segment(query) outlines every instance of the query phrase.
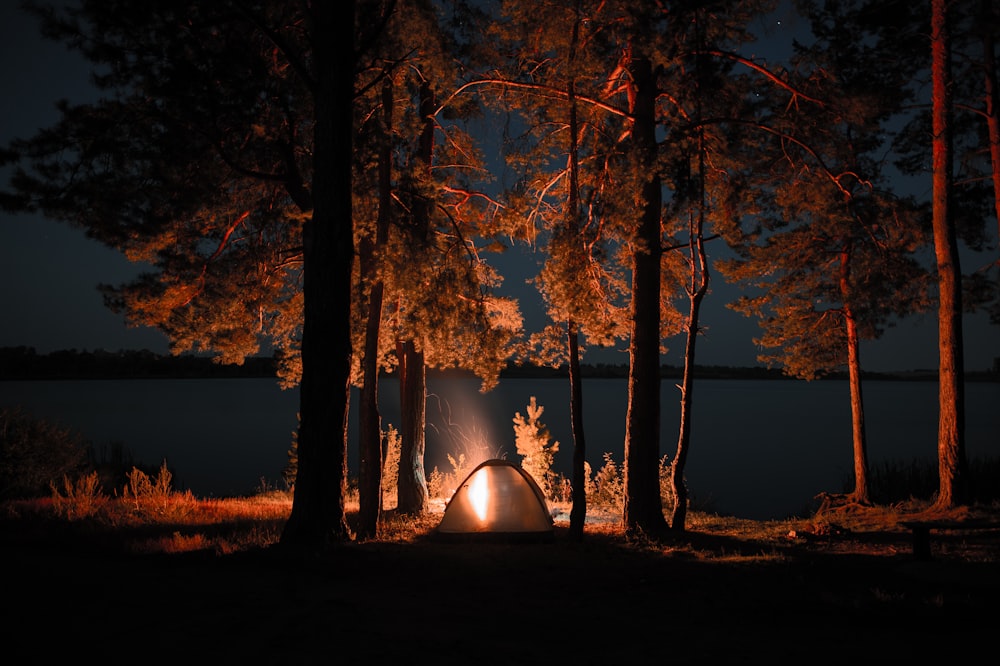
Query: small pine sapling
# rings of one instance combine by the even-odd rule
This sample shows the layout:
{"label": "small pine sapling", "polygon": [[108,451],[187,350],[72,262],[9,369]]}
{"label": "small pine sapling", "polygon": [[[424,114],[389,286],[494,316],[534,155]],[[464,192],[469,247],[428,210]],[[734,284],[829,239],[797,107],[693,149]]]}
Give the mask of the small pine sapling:
{"label": "small pine sapling", "polygon": [[526,416],[522,416],[520,412],[516,412],[513,419],[515,435],[515,443],[518,454],[522,456],[522,468],[537,481],[546,498],[552,498],[554,456],[559,447],[558,442],[550,442],[550,432],[539,420],[545,408],[536,404],[536,398],[532,395],[526,410]]}

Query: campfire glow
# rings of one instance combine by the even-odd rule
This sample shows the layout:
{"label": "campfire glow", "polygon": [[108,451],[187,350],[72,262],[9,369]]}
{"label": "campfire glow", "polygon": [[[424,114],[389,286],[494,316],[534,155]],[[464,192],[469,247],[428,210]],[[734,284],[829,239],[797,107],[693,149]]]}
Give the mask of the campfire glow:
{"label": "campfire glow", "polygon": [[486,474],[475,474],[469,486],[469,499],[473,509],[481,522],[486,520],[490,492],[489,480]]}

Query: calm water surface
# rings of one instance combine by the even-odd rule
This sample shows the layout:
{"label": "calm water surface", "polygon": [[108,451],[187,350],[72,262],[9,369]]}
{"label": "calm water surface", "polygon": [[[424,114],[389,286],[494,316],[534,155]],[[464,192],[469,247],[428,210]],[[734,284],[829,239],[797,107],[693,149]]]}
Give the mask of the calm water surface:
{"label": "calm water surface", "polygon": [[[33,414],[74,429],[98,447],[120,442],[141,462],[156,465],[165,458],[175,472],[174,485],[204,497],[248,494],[266,484],[279,485],[297,420],[298,390],[283,390],[271,379],[167,380],[99,380],[0,382],[0,406],[20,405]],[[853,477],[848,385],[846,381],[704,380],[696,382],[693,430],[686,477],[693,499],[705,508],[749,518],[775,518],[806,511],[812,498],[821,491],[842,492]],[[464,443],[481,435],[490,442],[491,454],[517,460],[512,423],[515,412],[524,413],[532,395],[545,410],[540,419],[559,444],[555,468],[568,475],[572,454],[567,381],[553,379],[507,379],[489,394],[480,394],[477,380],[429,381],[427,467],[448,470],[447,453],[458,454]],[[864,384],[870,462],[936,459],[937,384],[933,382],[870,382]],[[597,470],[607,452],[621,464],[627,399],[625,379],[589,379],[584,381],[584,416],[588,462]],[[966,433],[969,458],[1000,455],[1000,383],[970,383],[966,391]],[[672,456],[676,448],[679,393],[670,380],[662,386],[661,455]],[[398,425],[398,382],[387,378],[381,383],[383,423]],[[357,471],[356,391],[352,399],[349,460],[352,475]]]}

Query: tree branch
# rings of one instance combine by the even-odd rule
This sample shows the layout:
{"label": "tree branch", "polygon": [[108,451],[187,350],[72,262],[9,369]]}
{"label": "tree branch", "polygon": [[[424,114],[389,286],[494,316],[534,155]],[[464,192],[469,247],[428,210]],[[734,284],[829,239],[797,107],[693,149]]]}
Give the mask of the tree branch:
{"label": "tree branch", "polygon": [[[478,86],[492,85],[509,88],[539,91],[545,94],[540,97],[568,101],[569,97],[568,92],[540,84],[518,82],[500,78],[484,78],[465,83],[448,96],[434,112],[434,117],[442,112],[454,98],[468,89]],[[578,101],[609,112],[615,115],[631,120],[631,114],[617,107],[595,99],[577,94],[574,98]]]}

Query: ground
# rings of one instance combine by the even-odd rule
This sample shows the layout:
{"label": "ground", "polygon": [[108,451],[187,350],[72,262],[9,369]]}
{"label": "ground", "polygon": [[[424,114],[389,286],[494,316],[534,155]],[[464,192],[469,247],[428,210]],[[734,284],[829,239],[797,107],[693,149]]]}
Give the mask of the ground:
{"label": "ground", "polygon": [[0,527],[5,566],[4,636],[13,664],[51,663],[80,658],[95,662],[202,663],[382,664],[408,662],[439,664],[830,663],[947,659],[958,664],[966,656],[996,652],[994,635],[1000,615],[1000,536],[995,532],[935,535],[932,560],[915,559],[907,530],[882,524],[867,527],[858,515],[767,523],[694,515],[687,531],[657,540],[626,540],[614,523],[593,522],[580,543],[569,540],[566,523],[559,521],[549,543],[443,543],[429,529],[394,538],[344,544],[323,555],[286,552],[278,546],[223,554],[208,549],[176,554],[128,552],[121,539],[98,533],[44,529],[5,518]]}

